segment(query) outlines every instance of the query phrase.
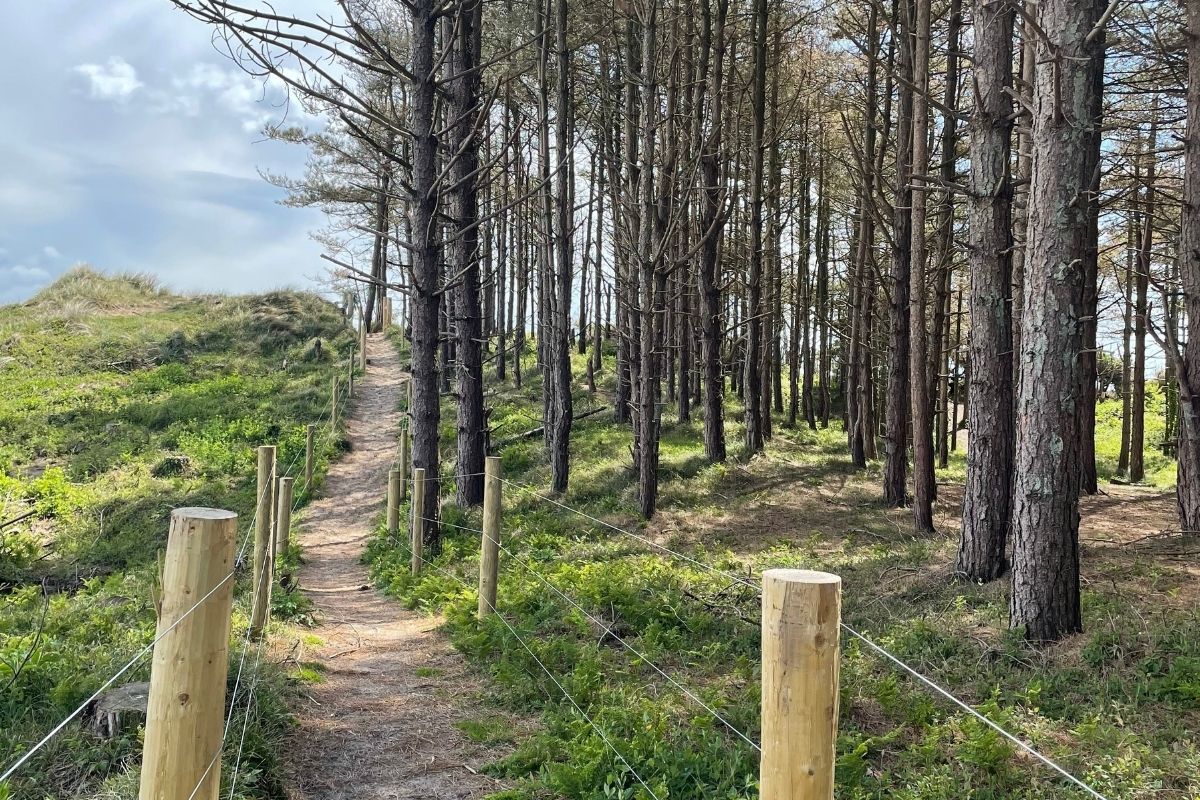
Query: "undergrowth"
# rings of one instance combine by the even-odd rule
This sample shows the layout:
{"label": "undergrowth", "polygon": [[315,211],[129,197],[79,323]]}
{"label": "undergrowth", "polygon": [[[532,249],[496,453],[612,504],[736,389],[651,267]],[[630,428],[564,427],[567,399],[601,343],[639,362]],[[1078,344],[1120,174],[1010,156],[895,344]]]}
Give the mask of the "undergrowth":
{"label": "undergrowth", "polygon": [[[1200,620],[1193,606],[1172,601],[1189,575],[1171,567],[1085,556],[1085,634],[1048,650],[1033,649],[1005,629],[1007,587],[966,585],[952,576],[956,529],[953,485],[947,485],[938,515],[939,535],[915,538],[906,511],[885,509],[879,499],[880,464],[853,471],[836,420],[828,431],[777,427],[765,455],[711,466],[703,458],[701,422],[678,423],[668,406],[662,441],[661,510],[652,523],[638,523],[629,429],[602,413],[576,424],[572,437],[571,487],[558,501],[722,571],[752,579],[773,565],[833,570],[844,578],[844,621],[1040,749],[1111,799],[1200,797],[1200,760],[1194,732],[1200,722]],[[488,697],[505,711],[538,714],[541,727],[489,770],[513,785],[494,800],[560,797],[594,800],[666,798],[729,800],[757,798],[757,755],[752,747],[617,641],[614,633],[717,711],[735,728],[757,742],[760,670],[758,596],[743,585],[546,502],[517,486],[505,485],[498,608],[504,617],[475,621],[479,534],[446,525],[443,551],[418,578],[409,576],[407,548],[380,530],[368,553],[376,581],[412,607],[445,614],[448,635],[494,686]],[[853,638],[842,635],[841,716],[837,766],[839,799],[1045,800],[1084,795],[985,726],[948,705]],[[520,391],[488,374],[493,438],[499,441],[537,425],[541,397],[535,365]],[[545,493],[550,476],[539,438],[507,446],[502,455],[505,478]],[[459,510],[446,499],[442,518],[456,526],[479,528],[479,510]],[[737,398],[728,397],[729,442],[740,441]],[[952,484],[962,468],[960,452],[938,479]],[[601,401],[581,391],[575,399],[577,414]],[[453,414],[443,413],[443,441],[453,443]],[[558,589],[599,621],[591,619],[554,591]],[[576,360],[577,385],[583,386],[584,362]],[[466,732],[488,735],[482,720]]]}
{"label": "undergrowth", "polygon": [[[240,514],[239,544],[247,533],[254,506],[255,446],[278,443],[280,471],[302,469],[306,424],[325,415],[338,354],[348,352],[352,339],[335,307],[310,294],[280,291],[256,296],[176,297],[143,276],[110,276],[83,268],[71,272],[25,305],[0,307],[0,311],[0,522],[23,518],[0,529],[0,770],[8,766],[154,638],[154,585],[171,509],[185,505],[235,509]],[[137,795],[140,725],[128,724],[115,739],[101,739],[78,723],[69,725],[18,772],[7,790],[16,798],[72,797],[131,798]],[[234,798],[278,797],[274,748],[286,725],[285,675],[248,655],[231,730],[241,731],[248,684],[256,685]],[[230,690],[235,679],[249,610],[244,570],[240,572],[233,621]],[[273,609],[278,617],[303,619],[308,609],[300,594],[276,590]],[[316,482],[341,442],[322,425],[316,448]],[[116,683],[148,680],[148,656]],[[309,490],[297,481],[298,503],[306,503]],[[239,737],[230,737],[226,757],[235,756]]]}

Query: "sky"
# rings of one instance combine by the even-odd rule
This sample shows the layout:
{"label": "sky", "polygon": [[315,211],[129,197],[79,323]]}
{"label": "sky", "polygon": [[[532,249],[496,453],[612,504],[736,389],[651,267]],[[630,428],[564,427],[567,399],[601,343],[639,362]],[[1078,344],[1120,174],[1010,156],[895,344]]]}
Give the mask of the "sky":
{"label": "sky", "polygon": [[[86,262],[105,271],[151,272],[175,290],[244,292],[284,286],[304,286],[323,271],[319,247],[308,235],[324,223],[319,212],[279,206],[282,192],[263,181],[257,170],[300,175],[306,158],[302,148],[264,140],[260,132],[264,122],[303,122],[298,105],[285,106],[281,91],[245,74],[213,46],[210,28],[174,9],[169,0],[39,0],[7,4],[0,44],[0,304],[24,301],[77,262]],[[288,11],[328,7],[329,0],[294,0],[277,4]]]}

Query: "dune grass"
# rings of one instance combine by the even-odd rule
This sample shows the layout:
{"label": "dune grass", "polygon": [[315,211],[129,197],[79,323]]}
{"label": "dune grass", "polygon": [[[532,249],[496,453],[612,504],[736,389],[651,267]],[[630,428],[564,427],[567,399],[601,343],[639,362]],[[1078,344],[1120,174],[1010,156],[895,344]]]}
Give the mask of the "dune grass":
{"label": "dune grass", "polygon": [[[308,293],[278,292],[248,297],[171,295],[145,277],[107,275],[80,268],[23,305],[0,307],[0,521],[34,513],[0,531],[0,762],[6,767],[154,637],[156,558],[164,547],[170,509],[184,505],[233,508],[241,515],[240,537],[247,531],[254,504],[254,447],[278,442],[280,470],[304,456],[305,424],[322,416],[339,353],[347,353],[353,339],[334,306]],[[8,790],[17,797],[135,797],[140,747],[137,723],[110,740],[99,739],[79,725],[70,725],[16,775]],[[235,797],[270,797],[276,793],[273,746],[286,724],[285,679],[274,667],[251,671],[244,678],[258,683]],[[242,575],[234,614],[235,668],[248,612]],[[318,444],[318,478],[341,442],[323,427]],[[276,612],[284,616],[305,613],[298,595],[276,592]],[[149,659],[144,659],[117,684],[148,679]]]}

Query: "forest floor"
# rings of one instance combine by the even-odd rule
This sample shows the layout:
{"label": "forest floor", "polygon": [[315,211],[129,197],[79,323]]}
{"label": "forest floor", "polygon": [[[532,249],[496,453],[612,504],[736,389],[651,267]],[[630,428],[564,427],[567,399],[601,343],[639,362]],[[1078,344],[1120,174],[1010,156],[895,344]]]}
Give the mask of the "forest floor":
{"label": "forest floor", "polygon": [[299,695],[295,732],[284,748],[293,778],[289,796],[313,800],[433,798],[460,800],[481,797],[504,787],[497,779],[480,774],[475,768],[506,754],[503,748],[472,742],[456,725],[477,714],[478,680],[438,629],[441,623],[437,617],[411,611],[373,590],[362,557],[377,520],[400,429],[398,402],[406,379],[393,346],[381,337],[371,336],[368,342],[369,367],[355,394],[347,424],[350,450],[329,469],[322,493],[307,509],[298,535],[305,555],[298,582],[314,606],[315,625],[297,637],[297,658],[314,679]]}
{"label": "forest floor", "polygon": [[[570,488],[553,496],[541,441],[528,438],[504,448],[503,538],[498,606],[504,619],[474,620],[479,514],[443,501],[444,549],[432,569],[415,579],[408,574],[408,552],[378,528],[369,550],[375,581],[413,607],[440,612],[454,643],[489,681],[487,713],[539,714],[543,725],[526,733],[497,727],[490,735],[515,747],[487,771],[511,782],[504,800],[684,797],[694,800],[756,800],[759,668],[758,594],[729,575],[756,581],[767,567],[815,567],[842,575],[845,622],[1046,754],[1112,800],[1193,800],[1200,795],[1200,594],[1199,541],[1176,531],[1172,490],[1164,486],[1126,486],[1104,481],[1102,494],[1080,501],[1084,632],[1052,647],[1034,648],[1007,627],[1008,581],[973,586],[953,575],[965,466],[961,448],[940,471],[935,535],[914,535],[909,510],[886,508],[881,499],[881,461],[855,471],[836,418],[827,429],[788,428],[779,417],[765,453],[747,459],[737,446],[742,434],[737,397],[726,397],[729,461],[710,465],[703,456],[701,419],[678,423],[672,405],[663,408],[659,513],[649,522],[638,521],[629,429],[602,413],[577,422],[572,434]],[[843,643],[838,782],[841,800],[1046,800],[1081,796],[1054,774],[847,635]],[[538,424],[541,378],[532,362],[519,389],[487,372],[493,440],[504,440]],[[576,415],[607,402],[611,385],[593,395],[584,390],[585,363],[576,359]],[[619,642],[617,636],[721,714],[726,727]],[[454,440],[452,405],[443,408],[443,441]],[[1102,478],[1116,456],[1101,452]],[[601,379],[612,379],[607,357]]]}

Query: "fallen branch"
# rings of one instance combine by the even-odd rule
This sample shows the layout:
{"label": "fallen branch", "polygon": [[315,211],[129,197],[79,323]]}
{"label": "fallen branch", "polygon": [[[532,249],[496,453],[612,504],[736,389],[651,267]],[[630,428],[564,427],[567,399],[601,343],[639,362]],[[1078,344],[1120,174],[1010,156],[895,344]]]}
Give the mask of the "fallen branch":
{"label": "fallen branch", "polygon": [[[492,445],[490,449],[494,452],[521,441],[543,434],[545,430],[545,426],[538,426],[517,435],[501,441]],[[578,421],[600,413],[608,409],[608,406],[602,406],[575,417],[573,421]]]}

